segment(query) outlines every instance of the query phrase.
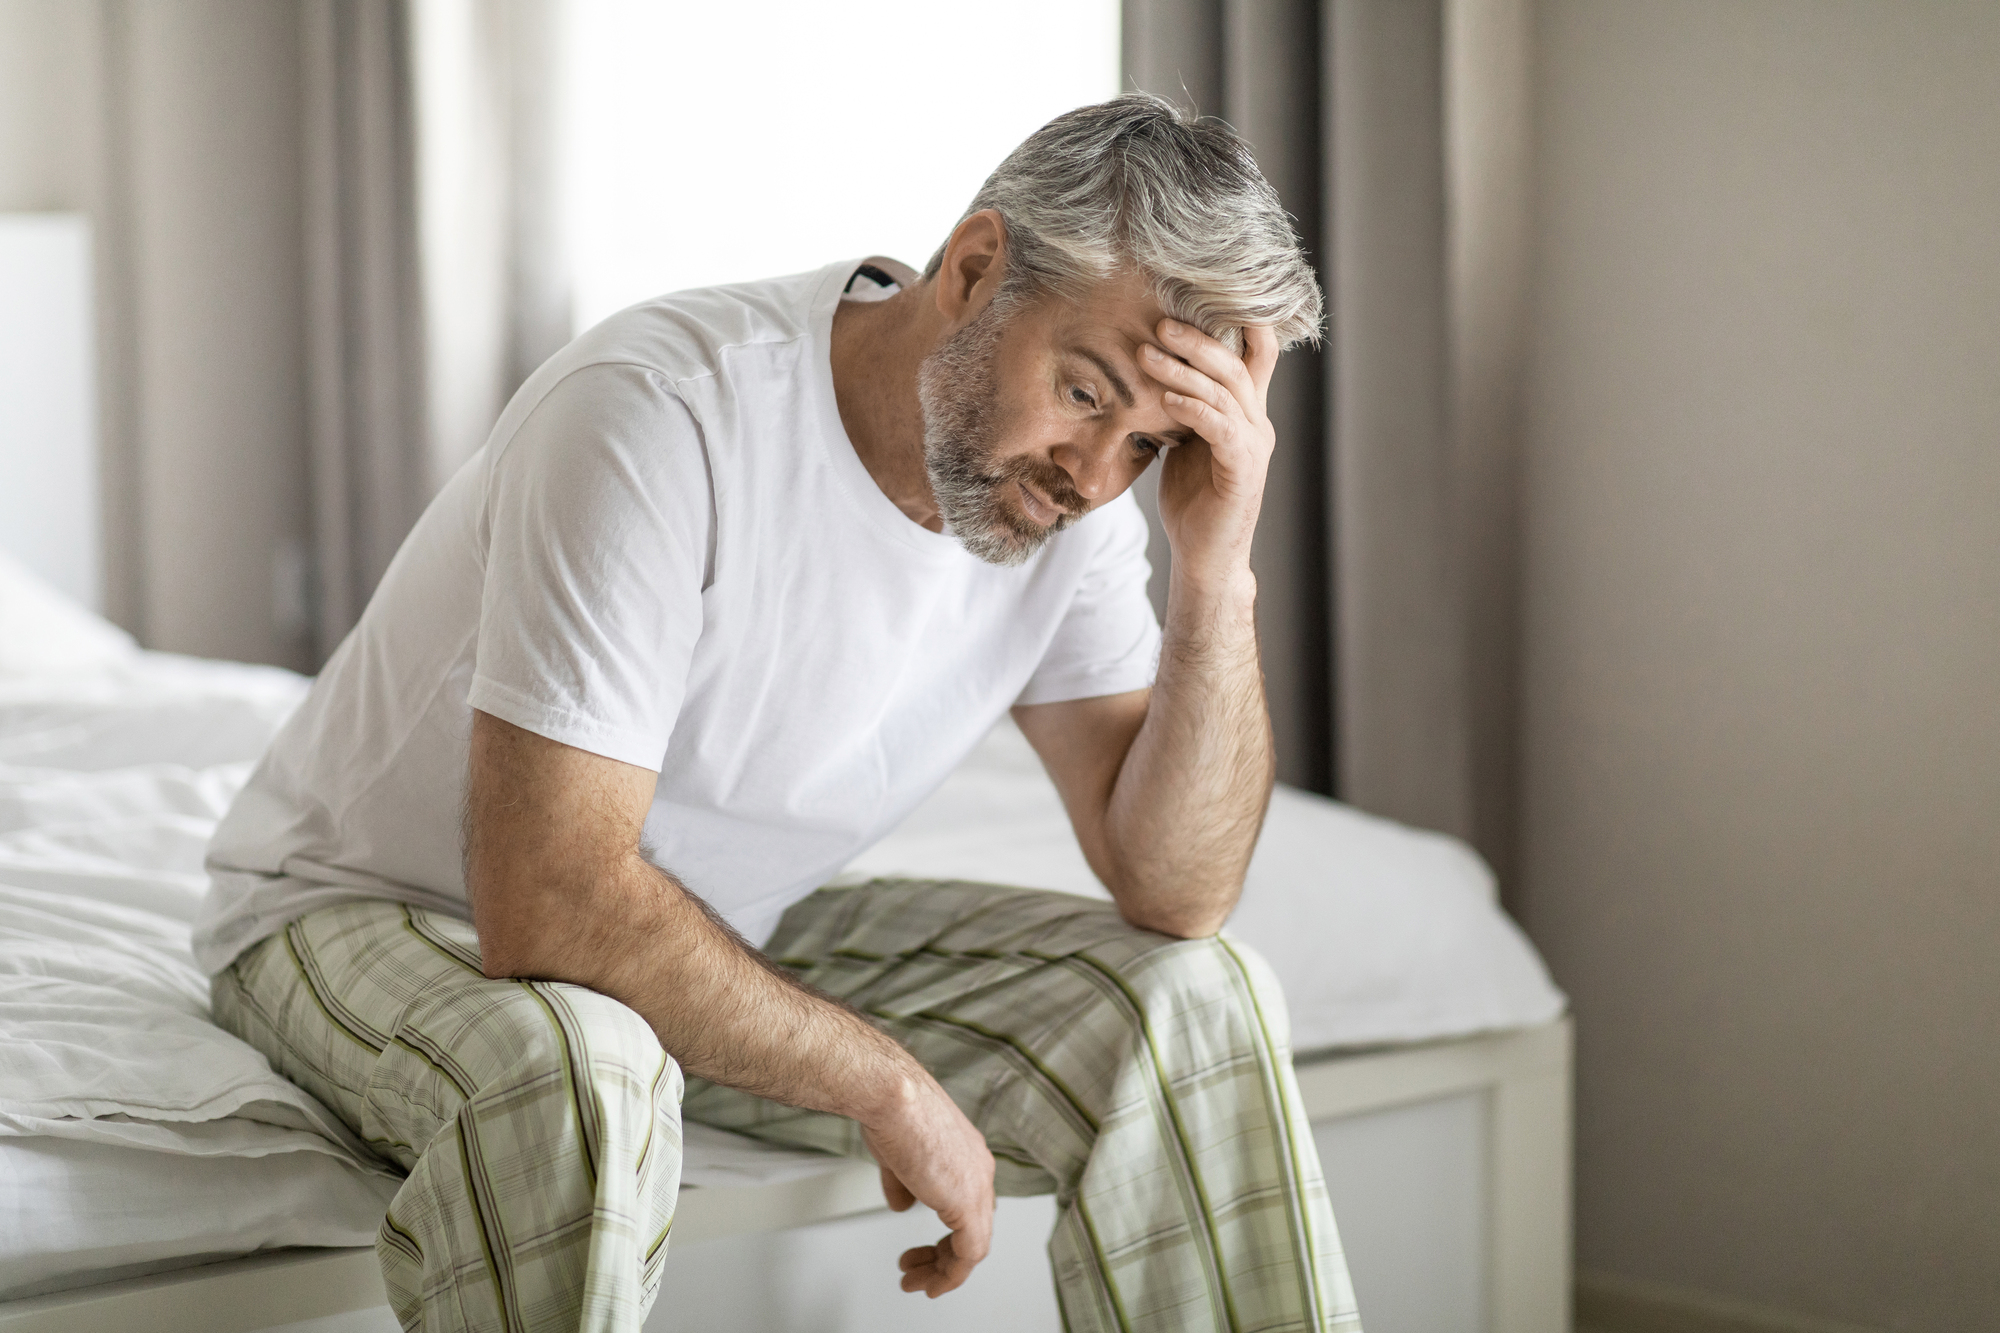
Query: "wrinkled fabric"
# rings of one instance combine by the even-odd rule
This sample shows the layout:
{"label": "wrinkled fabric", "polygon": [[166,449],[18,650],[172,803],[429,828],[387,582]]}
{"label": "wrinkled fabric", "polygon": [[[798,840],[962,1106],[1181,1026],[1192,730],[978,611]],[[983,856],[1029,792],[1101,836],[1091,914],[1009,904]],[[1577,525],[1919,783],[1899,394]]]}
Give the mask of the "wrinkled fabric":
{"label": "wrinkled fabric", "polygon": [[[1180,940],[1129,927],[1110,906],[1059,893],[971,884],[888,880],[816,893],[784,916],[769,950],[778,964],[868,1014],[923,1062],[988,1139],[1003,1194],[1055,1193],[1059,1212],[1048,1251],[1069,1333],[1359,1333],[1354,1294],[1292,1067],[1281,990],[1260,958],[1227,938]],[[688,1083],[636,1012],[577,985],[485,978],[468,924],[396,903],[355,903],[315,911],[244,955],[215,980],[217,1019],[259,1047],[409,1178],[390,1206],[376,1245],[390,1299],[405,1329],[435,1333],[555,1327],[630,1333],[642,1324],[658,1289],[681,1179],[684,1119],[791,1148],[865,1157],[856,1122],[694,1080]]]}

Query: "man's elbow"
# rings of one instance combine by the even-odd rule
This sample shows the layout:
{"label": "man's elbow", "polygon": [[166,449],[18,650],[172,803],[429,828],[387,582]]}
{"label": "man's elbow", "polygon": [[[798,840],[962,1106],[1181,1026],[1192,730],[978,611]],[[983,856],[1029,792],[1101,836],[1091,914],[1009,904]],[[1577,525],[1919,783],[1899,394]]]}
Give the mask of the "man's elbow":
{"label": "man's elbow", "polygon": [[532,948],[512,931],[475,922],[479,942],[481,972],[489,980],[533,978],[539,974]]}
{"label": "man's elbow", "polygon": [[1241,881],[1192,876],[1180,869],[1153,865],[1136,867],[1125,861],[1098,867],[1100,879],[1107,886],[1123,920],[1135,928],[1180,939],[1206,938],[1218,934],[1233,912],[1241,892]]}
{"label": "man's elbow", "polygon": [[480,971],[487,980],[515,980],[532,978],[534,970],[525,960],[495,945],[482,936],[480,943]]}
{"label": "man's elbow", "polygon": [[1178,904],[1119,903],[1120,913],[1126,922],[1136,928],[1180,939],[1194,939],[1211,937],[1219,933],[1233,911],[1234,899],[1232,894],[1225,905],[1184,903]]}
{"label": "man's elbow", "polygon": [[1211,938],[1219,934],[1227,920],[1226,916],[1183,920],[1174,920],[1142,925],[1141,928],[1176,939],[1187,940]]}
{"label": "man's elbow", "polygon": [[548,979],[551,954],[560,952],[563,923],[556,915],[538,910],[534,897],[507,893],[507,885],[476,881],[469,877],[467,886],[479,947],[481,972],[489,979]]}

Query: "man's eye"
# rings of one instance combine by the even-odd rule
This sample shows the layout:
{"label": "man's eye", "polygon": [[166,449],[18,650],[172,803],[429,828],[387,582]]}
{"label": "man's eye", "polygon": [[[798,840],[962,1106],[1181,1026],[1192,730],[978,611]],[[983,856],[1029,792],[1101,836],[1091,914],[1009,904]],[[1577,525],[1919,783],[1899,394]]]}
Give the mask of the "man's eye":
{"label": "man's eye", "polygon": [[1151,437],[1143,436],[1134,436],[1134,447],[1150,458],[1157,458],[1162,452],[1161,442]]}
{"label": "man's eye", "polygon": [[1094,396],[1088,391],[1081,387],[1073,386],[1070,390],[1070,397],[1075,404],[1088,408],[1094,408],[1096,404]]}

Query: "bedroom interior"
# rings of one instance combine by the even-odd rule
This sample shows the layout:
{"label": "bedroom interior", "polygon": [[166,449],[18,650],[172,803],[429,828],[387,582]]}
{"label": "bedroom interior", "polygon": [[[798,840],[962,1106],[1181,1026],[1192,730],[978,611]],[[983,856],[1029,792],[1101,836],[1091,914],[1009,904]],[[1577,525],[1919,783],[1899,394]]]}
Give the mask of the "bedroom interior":
{"label": "bedroom interior", "polygon": [[[1234,929],[1286,978],[1303,1089],[1372,1333],[1972,1333],[2000,1302],[2000,1032],[2000,267],[2000,10],[1976,0],[1136,0],[1021,5],[1001,37],[875,0],[749,15],[607,0],[0,0],[0,1011],[10,1016],[0,1103],[0,1330],[151,1328],[353,1333],[393,1328],[368,1245],[386,1181],[352,1165],[267,1070],[231,1106],[205,1074],[248,1051],[205,1024],[184,938],[205,832],[309,674],[340,639],[426,497],[476,445],[512,386],[579,326],[658,287],[712,281],[771,252],[802,268],[854,249],[921,259],[989,159],[1054,111],[1132,86],[1188,99],[1244,131],[1318,261],[1330,298],[1326,345],[1289,356],[1271,393],[1281,444],[1254,560],[1282,786]],[[882,1210],[872,1170],[713,1133],[696,1144],[666,1280],[685,1296],[649,1328],[1056,1328],[1040,1247],[1048,1200],[1003,1200],[1000,1248],[981,1282],[931,1308],[855,1277],[924,1226]],[[859,868],[1012,880],[1101,895],[1019,733],[1003,728]],[[109,969],[106,1077],[124,1100],[73,1097],[24,1053],[60,1018],[21,982]],[[841,146],[898,140],[917,159],[950,151],[945,118],[906,107],[964,97],[966,178],[900,173],[874,232],[866,209],[885,162]],[[631,163],[692,123],[704,174],[757,162],[695,211]],[[876,48],[827,57],[847,31],[898,32],[907,85],[884,79]],[[703,109],[754,78],[739,125]],[[137,1032],[207,1054],[169,1069]]]}

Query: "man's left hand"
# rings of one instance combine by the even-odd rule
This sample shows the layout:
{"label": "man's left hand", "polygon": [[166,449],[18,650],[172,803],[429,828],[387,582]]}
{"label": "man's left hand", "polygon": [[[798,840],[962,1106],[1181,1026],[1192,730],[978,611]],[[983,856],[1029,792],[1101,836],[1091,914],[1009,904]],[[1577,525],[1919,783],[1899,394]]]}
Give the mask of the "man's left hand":
{"label": "man's left hand", "polygon": [[1140,350],[1141,365],[1166,391],[1162,402],[1168,414],[1198,435],[1198,441],[1170,448],[1161,468],[1160,503],[1162,523],[1174,553],[1174,576],[1207,587],[1222,587],[1248,567],[1249,553],[1276,436],[1265,409],[1268,386],[1280,352],[1275,334],[1261,325],[1244,327],[1245,351],[1241,356],[1192,326],[1165,318],[1156,327],[1164,352],[1148,344]]}

